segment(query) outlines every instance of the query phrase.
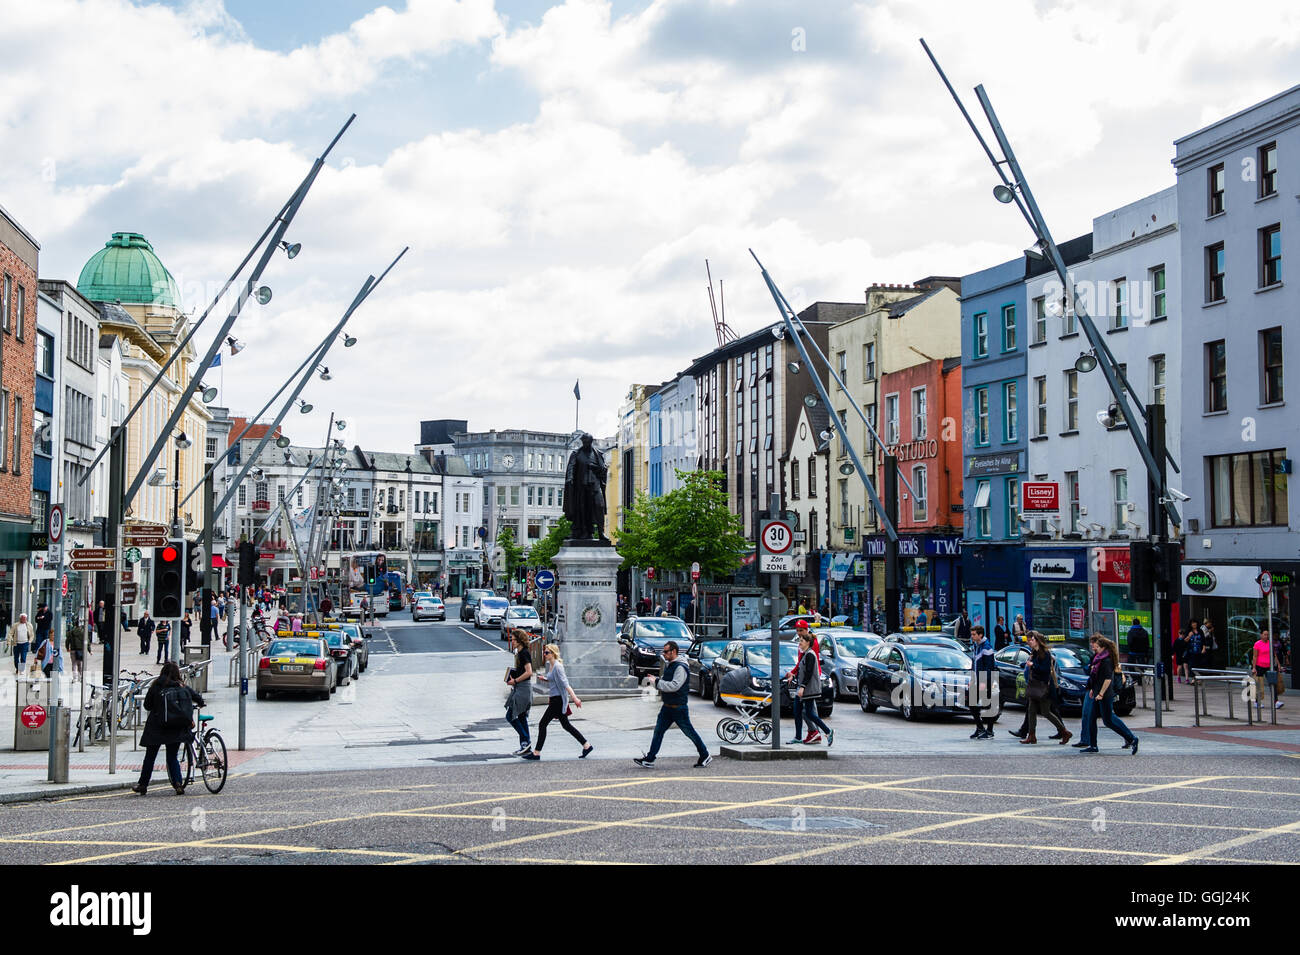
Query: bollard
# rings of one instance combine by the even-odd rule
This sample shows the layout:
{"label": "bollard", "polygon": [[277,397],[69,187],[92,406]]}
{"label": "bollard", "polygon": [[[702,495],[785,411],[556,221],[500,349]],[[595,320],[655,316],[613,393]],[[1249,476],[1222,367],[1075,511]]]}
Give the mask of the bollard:
{"label": "bollard", "polygon": [[67,783],[69,773],[69,723],[70,711],[60,700],[58,705],[52,708],[49,731],[51,738],[48,760],[48,781],[54,783]]}

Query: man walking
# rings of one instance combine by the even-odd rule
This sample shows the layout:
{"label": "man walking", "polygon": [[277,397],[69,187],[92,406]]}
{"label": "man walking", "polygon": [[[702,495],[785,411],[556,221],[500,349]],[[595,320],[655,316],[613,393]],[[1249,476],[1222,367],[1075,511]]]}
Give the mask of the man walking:
{"label": "man walking", "polygon": [[647,768],[653,767],[665,733],[675,723],[695,746],[700,756],[694,767],[703,768],[711,762],[711,756],[689,719],[688,696],[689,669],[685,663],[678,659],[679,648],[675,641],[667,641],[662,651],[665,662],[663,676],[657,679],[652,674],[648,679],[661,695],[663,704],[659,712],[649,751],[642,757],[633,760],[637,765]]}
{"label": "man walking", "polygon": [[1148,633],[1142,625],[1139,619],[1135,617],[1132,621],[1132,625],[1127,635],[1128,662],[1136,664],[1145,665],[1149,663],[1150,642]]}
{"label": "man walking", "polygon": [[976,727],[970,738],[977,740],[992,739],[994,735],[993,726],[999,712],[992,704],[996,701],[993,695],[997,680],[993,646],[986,637],[984,627],[975,625],[972,629],[972,640],[973,674],[969,685],[971,694],[970,705],[971,714],[975,721]]}
{"label": "man walking", "polygon": [[42,602],[39,606],[33,621],[35,626],[36,638],[37,647],[48,638],[53,622],[53,615],[46,603]]}
{"label": "man walking", "polygon": [[146,609],[137,624],[137,631],[140,641],[140,653],[146,656],[149,654],[150,650],[151,639],[155,629],[155,623]]}

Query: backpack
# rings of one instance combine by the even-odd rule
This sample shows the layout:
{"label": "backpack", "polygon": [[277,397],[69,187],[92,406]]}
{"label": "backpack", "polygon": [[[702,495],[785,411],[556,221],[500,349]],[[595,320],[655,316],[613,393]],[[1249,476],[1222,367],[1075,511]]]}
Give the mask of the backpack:
{"label": "backpack", "polygon": [[164,728],[174,730],[189,729],[192,724],[193,699],[188,687],[181,685],[175,685],[162,690],[162,723]]}

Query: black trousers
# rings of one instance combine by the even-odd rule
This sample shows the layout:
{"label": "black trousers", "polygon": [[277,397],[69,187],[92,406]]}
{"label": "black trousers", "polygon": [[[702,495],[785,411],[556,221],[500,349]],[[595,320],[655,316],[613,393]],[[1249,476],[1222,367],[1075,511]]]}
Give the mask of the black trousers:
{"label": "black trousers", "polygon": [[538,725],[538,739],[534,751],[540,752],[545,744],[548,725],[553,719],[558,719],[562,728],[572,736],[585,748],[587,742],[585,738],[570,722],[564,711],[566,702],[563,697],[551,696],[549,700],[548,706]]}

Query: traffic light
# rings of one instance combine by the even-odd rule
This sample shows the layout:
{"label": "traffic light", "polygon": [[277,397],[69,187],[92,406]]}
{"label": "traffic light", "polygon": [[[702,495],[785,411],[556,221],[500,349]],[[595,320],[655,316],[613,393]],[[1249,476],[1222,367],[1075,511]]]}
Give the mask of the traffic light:
{"label": "traffic light", "polygon": [[206,579],[204,571],[205,555],[203,545],[197,542],[188,545],[188,557],[185,590],[189,593],[200,590],[206,585]]}
{"label": "traffic light", "polygon": [[1154,597],[1154,564],[1151,544],[1145,541],[1135,541],[1130,543],[1130,599],[1139,602],[1150,602]]}
{"label": "traffic light", "polygon": [[242,587],[255,586],[257,582],[257,562],[260,556],[257,548],[251,541],[245,540],[240,542],[238,549],[239,560],[238,573],[238,584]]}
{"label": "traffic light", "polygon": [[1155,591],[1160,590],[1168,601],[1178,600],[1181,595],[1181,547],[1176,541],[1153,544],[1143,541],[1130,543],[1130,596],[1133,601],[1148,602],[1153,600]]}
{"label": "traffic light", "polygon": [[184,540],[175,540],[162,547],[155,548],[152,572],[153,616],[160,619],[179,619],[183,614],[184,562]]}

